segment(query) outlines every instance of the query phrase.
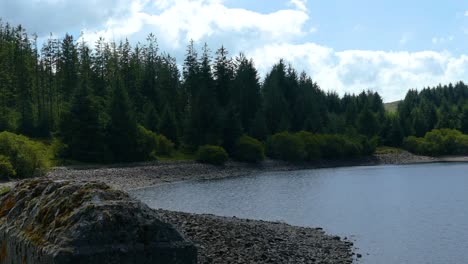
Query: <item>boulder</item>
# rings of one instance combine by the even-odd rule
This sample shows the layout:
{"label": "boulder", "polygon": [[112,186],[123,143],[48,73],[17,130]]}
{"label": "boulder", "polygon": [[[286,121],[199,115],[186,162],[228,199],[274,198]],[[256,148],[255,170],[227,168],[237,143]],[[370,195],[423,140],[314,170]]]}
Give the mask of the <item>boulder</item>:
{"label": "boulder", "polygon": [[183,237],[172,225],[160,221],[156,212],[137,200],[130,198],[126,193],[112,189],[103,183],[91,182],[83,183],[35,179],[21,182],[0,198],[0,264],[16,264],[20,263],[41,264],[58,264],[87,263],[91,264],[116,263],[178,263],[197,263],[197,251],[194,245]]}

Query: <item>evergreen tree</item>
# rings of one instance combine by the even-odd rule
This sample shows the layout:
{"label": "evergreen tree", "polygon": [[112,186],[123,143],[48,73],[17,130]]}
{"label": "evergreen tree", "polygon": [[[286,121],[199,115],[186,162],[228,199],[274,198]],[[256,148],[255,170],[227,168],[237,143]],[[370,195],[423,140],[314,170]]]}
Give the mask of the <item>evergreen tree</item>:
{"label": "evergreen tree", "polygon": [[260,83],[258,73],[254,65],[252,60],[248,60],[242,52],[236,59],[237,66],[231,92],[230,95],[232,107],[238,109],[240,113],[241,126],[246,130],[251,127],[253,119],[254,119],[256,114],[262,106],[262,100],[260,88]]}
{"label": "evergreen tree", "polygon": [[278,64],[274,65],[271,71],[266,75],[263,87],[264,106],[265,118],[268,129],[272,134],[279,132],[288,130],[290,127],[290,115],[289,104],[287,101],[283,90],[286,86],[286,69],[283,61],[281,60]]}
{"label": "evergreen tree", "polygon": [[359,133],[360,133],[369,137],[371,137],[376,136],[379,131],[379,125],[376,117],[374,113],[372,113],[368,105],[366,105],[359,115],[357,120],[358,128]]}
{"label": "evergreen tree", "polygon": [[462,112],[461,117],[460,124],[461,122],[460,128],[461,132],[465,134],[468,134],[468,105],[465,105]]}
{"label": "evergreen tree", "polygon": [[132,108],[131,108],[127,93],[123,87],[121,81],[117,79],[114,84],[115,86],[112,98],[110,112],[110,122],[108,128],[107,141],[113,156],[113,160],[117,162],[124,162],[135,161],[137,149],[137,124],[133,114]]}
{"label": "evergreen tree", "polygon": [[266,123],[265,119],[265,115],[262,109],[259,109],[255,115],[251,126],[248,133],[250,136],[262,141],[266,140],[269,133]]}
{"label": "evergreen tree", "polygon": [[165,136],[178,146],[179,142],[179,140],[178,135],[179,135],[175,116],[173,112],[169,107],[167,104],[166,107],[165,107],[159,123],[158,129],[160,134],[162,134]]}
{"label": "evergreen tree", "polygon": [[217,102],[220,107],[224,108],[228,105],[230,96],[229,92],[233,89],[231,87],[234,77],[234,71],[233,66],[231,61],[228,57],[228,51],[222,46],[216,53],[217,56],[215,60],[214,69],[213,76],[214,74]]}
{"label": "evergreen tree", "polygon": [[98,103],[91,93],[89,87],[82,85],[75,94],[69,111],[64,114],[61,121],[60,132],[60,138],[66,147],[65,152],[65,156],[70,159],[88,162],[105,162],[109,161],[108,156],[108,152],[105,143],[105,129],[106,125],[99,110]]}
{"label": "evergreen tree", "polygon": [[223,146],[226,151],[231,154],[233,153],[235,145],[238,139],[242,136],[243,132],[239,115],[237,113],[234,109],[230,108],[224,116],[223,125]]}

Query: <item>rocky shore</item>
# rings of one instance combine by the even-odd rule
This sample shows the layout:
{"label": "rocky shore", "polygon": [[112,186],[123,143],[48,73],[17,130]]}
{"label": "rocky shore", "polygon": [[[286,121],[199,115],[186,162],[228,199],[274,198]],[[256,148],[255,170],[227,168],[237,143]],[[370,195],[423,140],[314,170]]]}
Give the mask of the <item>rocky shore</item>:
{"label": "rocky shore", "polygon": [[161,210],[156,210],[161,219],[174,225],[177,229],[188,237],[199,248],[198,263],[295,263],[299,264],[306,263],[344,263],[353,263],[352,242],[343,240],[339,237],[329,236],[319,228],[311,228],[295,227],[282,223],[248,220],[207,215],[199,215]]}
{"label": "rocky shore", "polygon": [[313,162],[295,164],[274,160],[267,160],[257,165],[231,161],[222,166],[216,166],[197,163],[193,161],[178,161],[158,162],[105,166],[80,166],[58,167],[51,171],[47,177],[54,180],[95,181],[103,182],[117,189],[128,191],[141,188],[176,182],[192,180],[208,180],[242,176],[268,171],[285,171],[320,168],[350,166],[368,166],[390,164],[407,164],[441,162],[468,162],[468,157],[448,157],[438,158],[422,156],[418,156],[405,151],[398,152],[400,153],[378,154],[372,156],[352,159],[340,160],[324,160]]}

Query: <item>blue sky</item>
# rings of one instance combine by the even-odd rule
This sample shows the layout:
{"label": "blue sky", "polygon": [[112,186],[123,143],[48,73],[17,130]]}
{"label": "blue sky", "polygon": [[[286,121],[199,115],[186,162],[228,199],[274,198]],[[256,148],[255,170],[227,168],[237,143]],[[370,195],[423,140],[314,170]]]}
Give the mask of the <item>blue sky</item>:
{"label": "blue sky", "polygon": [[336,91],[341,94],[348,93],[357,93],[365,89],[377,90],[387,102],[403,98],[408,89],[459,81],[468,82],[468,1],[460,0],[431,1],[375,0],[256,0],[93,0],[1,0],[0,5],[0,17],[14,24],[20,23],[44,40],[51,33],[62,37],[66,31],[78,35],[83,30],[85,40],[91,44],[100,36],[112,41],[127,37],[133,42],[142,41],[149,32],[156,33],[161,48],[182,60],[187,42],[193,38],[199,47],[206,41],[213,50],[224,44],[233,56],[242,51],[254,59],[262,75],[280,58],[284,58],[299,70],[305,70],[323,89]]}

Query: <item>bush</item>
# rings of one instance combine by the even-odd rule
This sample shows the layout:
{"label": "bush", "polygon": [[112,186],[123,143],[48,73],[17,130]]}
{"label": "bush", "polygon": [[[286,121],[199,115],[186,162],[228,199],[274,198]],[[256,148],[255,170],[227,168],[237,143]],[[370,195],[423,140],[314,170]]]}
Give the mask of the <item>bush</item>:
{"label": "bush", "polygon": [[44,174],[50,166],[50,162],[51,154],[44,144],[31,140],[24,136],[18,135],[8,132],[2,132],[0,135],[0,154],[8,158],[16,173],[16,177],[23,178],[36,176]]}
{"label": "bush", "polygon": [[156,152],[158,145],[158,136],[153,132],[147,129],[140,125],[139,125],[137,129],[137,156],[138,154],[137,160],[152,160],[156,159]]}
{"label": "bush", "polygon": [[8,157],[1,155],[0,156],[0,180],[9,180],[9,178],[12,178],[16,176],[16,172]]}
{"label": "bush", "polygon": [[197,152],[197,161],[201,162],[202,163],[207,163],[215,165],[222,165],[228,160],[228,156],[227,152],[223,148],[219,146],[209,145],[204,145],[199,148]]}
{"label": "bush", "polygon": [[237,160],[247,162],[256,163],[264,160],[264,147],[262,143],[258,140],[254,138],[245,135],[240,137],[237,142],[235,146],[234,157]]}
{"label": "bush", "polygon": [[272,158],[277,159],[288,161],[303,161],[306,156],[304,144],[301,138],[297,135],[292,134],[288,132],[282,132],[271,136],[267,139],[266,148],[266,152],[268,156]]}
{"label": "bush", "polygon": [[412,136],[405,138],[403,146],[407,150],[413,153],[424,155],[438,156],[443,155],[464,155],[468,154],[468,135],[463,135],[460,131],[451,129],[435,129],[427,133],[426,133],[424,137],[420,138]]}
{"label": "bush", "polygon": [[305,156],[306,160],[311,161],[316,160],[321,158],[320,144],[318,136],[312,133],[306,131],[302,131],[296,134],[300,137],[304,144]]}
{"label": "bush", "polygon": [[151,131],[140,125],[138,127],[137,150],[138,156],[138,160],[153,160],[157,159],[157,155],[170,156],[174,151],[174,143],[167,138],[163,135],[159,135]]}
{"label": "bush", "polygon": [[[345,136],[341,135],[319,135],[318,138],[319,138],[320,150],[323,158],[328,159],[347,158],[354,157],[370,153],[364,153],[364,148],[361,142],[361,138],[355,139],[351,139]],[[370,151],[371,147],[370,145],[366,151]]]}
{"label": "bush", "polygon": [[163,135],[162,134],[157,136],[157,148],[156,152],[158,155],[169,156],[174,152],[174,143]]}

